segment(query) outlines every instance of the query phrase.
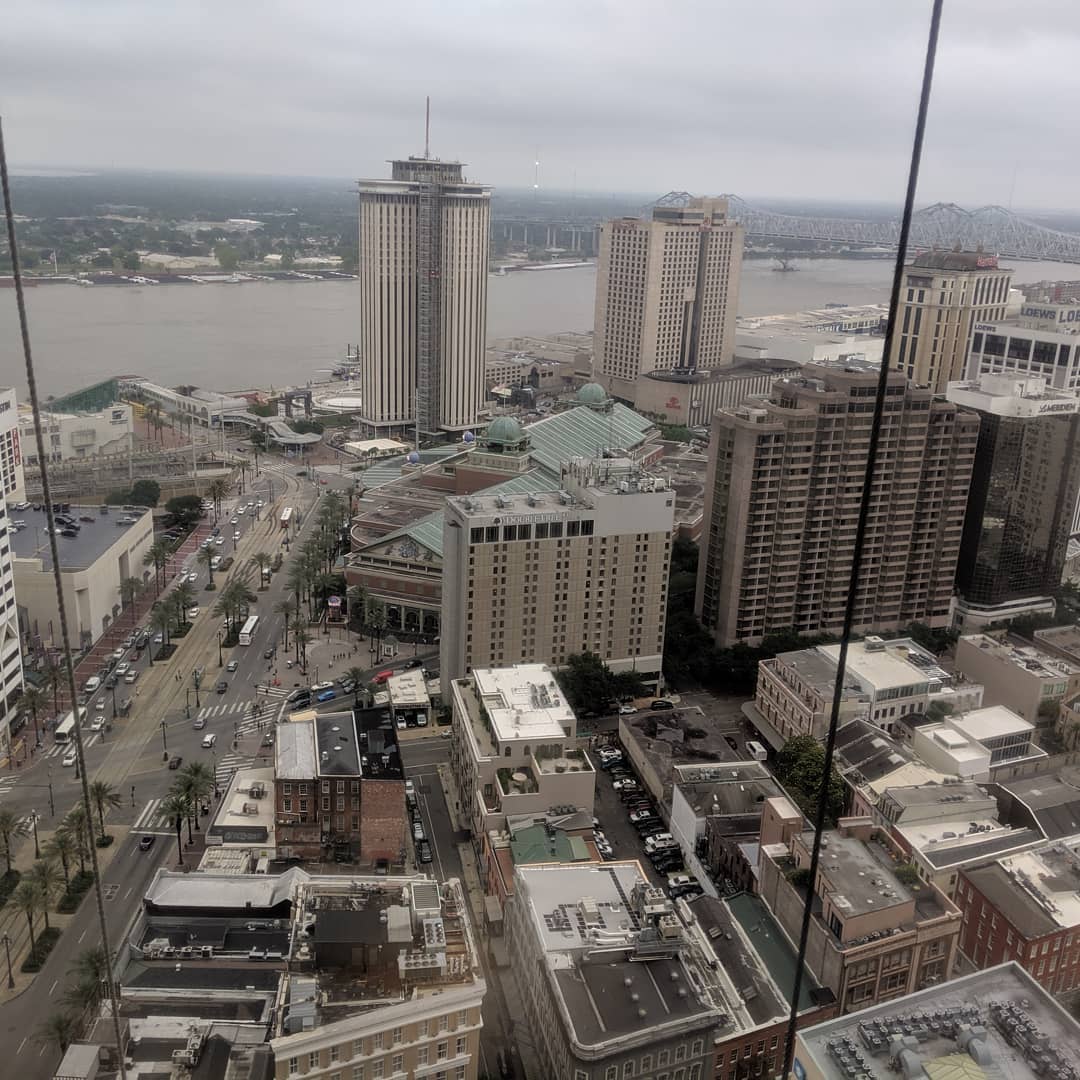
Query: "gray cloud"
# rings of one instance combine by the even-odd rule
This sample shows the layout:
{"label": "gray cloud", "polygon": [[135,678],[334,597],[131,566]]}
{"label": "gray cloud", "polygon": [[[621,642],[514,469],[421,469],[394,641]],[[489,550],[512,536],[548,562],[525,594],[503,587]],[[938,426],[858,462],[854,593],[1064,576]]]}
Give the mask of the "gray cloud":
{"label": "gray cloud", "polygon": [[[276,0],[147,4],[133,0],[38,0],[7,11],[0,53],[7,139],[15,163],[351,176],[384,175],[386,158],[422,149],[424,94],[433,95],[433,152],[469,161],[471,176],[497,185],[528,186],[539,151],[544,186],[617,191],[693,190],[897,201],[902,193],[929,10],[928,0],[760,0],[720,3],[679,0],[661,6],[634,0],[464,0],[386,3]],[[1054,0],[947,0],[922,183],[922,201],[1007,202],[1022,206],[1068,206],[1079,155],[1061,125],[1066,103],[1078,100],[1077,33]]]}

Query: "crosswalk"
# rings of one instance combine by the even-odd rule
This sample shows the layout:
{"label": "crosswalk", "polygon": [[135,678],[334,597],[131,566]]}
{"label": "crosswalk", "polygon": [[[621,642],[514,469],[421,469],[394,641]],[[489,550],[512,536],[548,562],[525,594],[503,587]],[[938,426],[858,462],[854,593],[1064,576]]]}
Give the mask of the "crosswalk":
{"label": "crosswalk", "polygon": [[[62,757],[70,750],[74,750],[74,741],[66,743],[56,743],[42,751],[42,756],[46,758]],[[102,740],[103,736],[101,732],[84,733],[83,740],[84,752],[97,743]]]}
{"label": "crosswalk", "polygon": [[228,704],[205,706],[201,707],[197,714],[197,718],[208,720],[217,717],[221,717],[250,710],[251,702],[236,701]]}
{"label": "crosswalk", "polygon": [[160,810],[164,798],[156,798],[148,801],[132,824],[132,831],[143,834],[152,833],[156,835],[172,835],[175,831],[173,824]]}

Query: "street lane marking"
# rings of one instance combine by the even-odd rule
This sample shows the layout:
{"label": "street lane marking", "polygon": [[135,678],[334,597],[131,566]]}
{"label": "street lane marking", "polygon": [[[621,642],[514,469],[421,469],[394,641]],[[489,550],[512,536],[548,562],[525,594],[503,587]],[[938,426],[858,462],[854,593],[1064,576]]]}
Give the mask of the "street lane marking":
{"label": "street lane marking", "polygon": [[58,979],[55,979],[49,991],[48,996],[52,996],[58,984]]}
{"label": "street lane marking", "polygon": [[19,1045],[18,1049],[16,1052],[17,1054],[22,1052],[22,1050],[26,1043],[28,1038],[26,1035]]}
{"label": "street lane marking", "polygon": [[77,940],[77,944],[81,944],[81,943],[86,935],[87,931],[88,930],[84,930]]}

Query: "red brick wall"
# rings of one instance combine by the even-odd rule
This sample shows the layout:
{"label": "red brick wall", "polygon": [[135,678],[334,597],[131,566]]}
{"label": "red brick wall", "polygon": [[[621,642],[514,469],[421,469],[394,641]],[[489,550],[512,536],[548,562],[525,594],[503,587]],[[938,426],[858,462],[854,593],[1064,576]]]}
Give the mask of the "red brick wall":
{"label": "red brick wall", "polygon": [[[783,1021],[755,1029],[729,1038],[717,1045],[713,1073],[715,1080],[737,1080],[751,1074],[756,1074],[756,1067],[760,1062],[761,1068],[760,1075],[764,1077],[775,1076],[783,1066],[783,1051],[787,1022]],[[821,1023],[838,1015],[838,1008],[835,1003],[809,1011],[805,1011],[798,1017],[797,1026],[801,1028]]]}
{"label": "red brick wall", "polygon": [[404,781],[390,780],[361,780],[360,841],[360,860],[366,863],[385,858],[397,864],[406,845],[406,824],[407,820]]}

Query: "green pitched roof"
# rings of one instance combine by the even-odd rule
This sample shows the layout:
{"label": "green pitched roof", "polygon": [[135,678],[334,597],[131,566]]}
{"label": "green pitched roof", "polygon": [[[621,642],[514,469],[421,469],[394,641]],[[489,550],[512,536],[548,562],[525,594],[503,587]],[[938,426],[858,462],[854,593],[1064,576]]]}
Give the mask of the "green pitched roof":
{"label": "green pitched roof", "polygon": [[[653,422],[616,402],[608,413],[598,413],[586,406],[575,407],[528,426],[524,429],[531,442],[529,456],[539,467],[478,493],[483,495],[522,494],[558,491],[561,464],[575,457],[593,457],[603,450],[616,448],[627,449],[637,447],[654,427]],[[408,536],[441,557],[443,553],[442,538],[444,512],[438,511],[378,539],[377,543]],[[384,483],[400,475],[401,458],[371,466],[363,475],[366,488],[377,486],[368,479],[380,468],[394,472],[378,482]],[[421,451],[425,463],[461,452],[459,445],[435,457],[436,451]]]}
{"label": "green pitched roof", "polygon": [[620,403],[615,403],[609,412],[597,412],[586,406],[577,406],[528,426],[525,430],[531,441],[530,457],[557,477],[562,463],[576,457],[594,457],[603,450],[615,448],[630,448],[638,446],[650,430],[655,426],[653,422]]}
{"label": "green pitched roof", "polygon": [[[411,524],[372,541],[372,545],[408,536],[441,557],[443,553],[443,532],[444,512],[440,510],[424,517]],[[483,495],[512,494],[523,494],[556,491],[560,488],[558,480],[543,470],[534,469],[493,487],[484,489]]]}
{"label": "green pitched roof", "polygon": [[590,857],[587,846],[580,836],[569,836],[561,830],[554,830],[550,836],[542,823],[517,830],[510,842],[511,851],[515,865],[549,862],[573,862],[588,861]]}

